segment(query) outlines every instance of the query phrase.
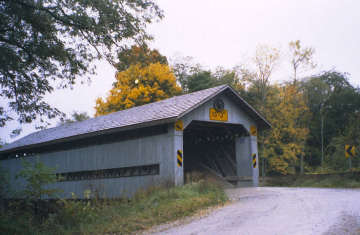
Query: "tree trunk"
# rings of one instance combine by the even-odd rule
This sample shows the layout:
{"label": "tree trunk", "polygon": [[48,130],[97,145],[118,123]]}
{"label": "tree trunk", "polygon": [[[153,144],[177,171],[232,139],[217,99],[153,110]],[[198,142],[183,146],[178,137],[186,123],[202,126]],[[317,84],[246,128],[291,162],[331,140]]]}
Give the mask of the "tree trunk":
{"label": "tree trunk", "polygon": [[324,164],[324,135],[323,133],[324,129],[323,131],[324,127],[324,118],[322,114],[321,117],[321,166],[325,165]]}

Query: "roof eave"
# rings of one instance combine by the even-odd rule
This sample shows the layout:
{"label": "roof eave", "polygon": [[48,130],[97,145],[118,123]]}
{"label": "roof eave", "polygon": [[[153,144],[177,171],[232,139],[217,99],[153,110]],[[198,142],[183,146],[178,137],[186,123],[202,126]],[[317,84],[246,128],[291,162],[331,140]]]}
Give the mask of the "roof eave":
{"label": "roof eave", "polygon": [[213,98],[214,97],[219,94],[225,90],[229,87],[228,85],[224,85],[224,87],[220,89],[216,92],[204,99],[200,102],[190,108],[179,115],[178,118],[179,119],[183,117],[194,110],[202,105]]}
{"label": "roof eave", "polygon": [[111,134],[129,130],[142,128],[165,124],[168,124],[173,122],[176,120],[176,116],[168,118],[136,124],[120,127],[108,129],[77,135],[63,138],[45,142],[29,145],[17,147],[6,150],[1,150],[0,148],[0,156],[3,155],[16,152],[19,152],[32,149],[37,148],[45,147],[50,145],[62,143],[71,141],[84,139],[92,137],[94,137],[106,134]]}
{"label": "roof eave", "polygon": [[270,129],[272,126],[259,112],[244,100],[231,86],[228,86],[228,87],[237,97],[240,100],[250,109],[251,109],[252,112],[259,117],[262,123],[261,125],[263,128],[263,130],[268,129]]}

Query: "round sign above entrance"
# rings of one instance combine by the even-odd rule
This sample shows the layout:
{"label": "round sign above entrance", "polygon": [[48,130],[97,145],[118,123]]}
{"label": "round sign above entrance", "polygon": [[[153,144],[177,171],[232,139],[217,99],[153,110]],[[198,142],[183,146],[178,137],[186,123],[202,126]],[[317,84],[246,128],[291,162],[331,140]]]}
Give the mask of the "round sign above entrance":
{"label": "round sign above entrance", "polygon": [[209,113],[209,118],[210,120],[221,121],[225,122],[228,121],[228,113],[226,109],[224,109],[224,102],[222,99],[218,98],[213,101],[213,108],[210,108]]}
{"label": "round sign above entrance", "polygon": [[215,99],[213,103],[213,107],[214,107],[216,111],[222,111],[224,108],[224,103],[222,99],[218,98],[216,99]]}

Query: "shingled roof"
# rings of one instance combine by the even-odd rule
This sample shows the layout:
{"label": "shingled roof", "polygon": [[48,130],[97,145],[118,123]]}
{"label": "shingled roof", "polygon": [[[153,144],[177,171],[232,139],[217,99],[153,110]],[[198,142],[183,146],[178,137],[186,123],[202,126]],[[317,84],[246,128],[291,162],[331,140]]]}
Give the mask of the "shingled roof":
{"label": "shingled roof", "polygon": [[240,106],[255,120],[260,128],[269,128],[270,124],[246,102],[230,87],[226,85],[223,85],[203,90],[184,95],[173,97],[160,101],[136,107],[89,119],[84,121],[67,124],[39,131],[28,135],[0,149],[0,153],[7,153],[39,146],[39,145],[50,144],[54,142],[65,141],[76,138],[77,139],[125,130],[174,122],[210,99],[220,93],[225,92],[237,101]]}

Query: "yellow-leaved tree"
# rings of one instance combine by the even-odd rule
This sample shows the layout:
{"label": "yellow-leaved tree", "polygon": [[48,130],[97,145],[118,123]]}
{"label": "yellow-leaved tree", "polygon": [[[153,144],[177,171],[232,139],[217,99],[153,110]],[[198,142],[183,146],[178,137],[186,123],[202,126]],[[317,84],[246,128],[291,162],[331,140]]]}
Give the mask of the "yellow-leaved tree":
{"label": "yellow-leaved tree", "polygon": [[127,69],[116,74],[116,82],[104,101],[101,97],[97,99],[95,108],[96,112],[95,116],[103,115],[141,105],[161,100],[177,95],[181,93],[181,88],[177,85],[175,76],[167,64],[153,63],[145,67],[138,64],[132,65]]}
{"label": "yellow-leaved tree", "polygon": [[270,132],[264,139],[264,155],[267,160],[268,164],[267,168],[269,173],[286,175],[295,173],[295,167],[300,157],[304,155],[305,142],[309,131],[305,126],[305,121],[308,110],[305,101],[304,96],[297,86],[290,84],[280,86],[274,86],[268,99],[266,116],[272,125]]}

